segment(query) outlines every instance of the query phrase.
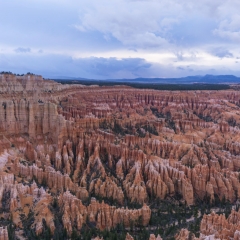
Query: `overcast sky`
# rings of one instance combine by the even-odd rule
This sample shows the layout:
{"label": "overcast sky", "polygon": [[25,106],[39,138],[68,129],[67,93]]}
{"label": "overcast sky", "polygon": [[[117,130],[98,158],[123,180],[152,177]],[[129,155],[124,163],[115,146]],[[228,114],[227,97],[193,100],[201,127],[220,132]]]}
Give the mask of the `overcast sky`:
{"label": "overcast sky", "polygon": [[240,77],[240,0],[234,0],[105,0],[0,0],[0,71],[10,71],[17,73],[33,72],[48,77],[66,76],[99,79],[150,77],[178,77],[192,75],[217,74],[232,74]]}

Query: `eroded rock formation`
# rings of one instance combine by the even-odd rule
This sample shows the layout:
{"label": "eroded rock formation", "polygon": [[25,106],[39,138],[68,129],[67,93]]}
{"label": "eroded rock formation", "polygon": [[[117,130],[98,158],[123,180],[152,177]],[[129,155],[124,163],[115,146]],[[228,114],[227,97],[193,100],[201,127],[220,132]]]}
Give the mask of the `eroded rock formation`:
{"label": "eroded rock formation", "polygon": [[[138,90],[123,86],[107,87],[72,85],[62,85],[35,75],[17,76],[3,73],[0,78],[0,204],[7,220],[12,218],[15,225],[22,230],[24,221],[31,215],[33,219],[31,226],[38,236],[48,227],[53,235],[57,227],[54,222],[59,210],[62,227],[66,229],[69,235],[74,230],[80,232],[85,223],[91,223],[100,230],[113,228],[121,223],[127,228],[133,223],[147,227],[152,213],[148,206],[155,199],[180,196],[187,205],[194,205],[197,199],[207,199],[212,203],[217,200],[226,200],[232,203],[238,199],[240,194],[240,138],[240,93],[234,90],[218,91],[170,91]],[[212,215],[203,217],[201,225],[201,234],[208,235],[218,234],[234,237],[238,236],[240,231],[236,226],[236,222]],[[228,229],[232,233],[219,232],[214,225],[215,221],[219,222]],[[184,239],[187,230],[178,234],[178,239]],[[162,239],[152,235],[149,239]],[[232,220],[237,218],[232,211]],[[56,209],[52,206],[55,202]]]}

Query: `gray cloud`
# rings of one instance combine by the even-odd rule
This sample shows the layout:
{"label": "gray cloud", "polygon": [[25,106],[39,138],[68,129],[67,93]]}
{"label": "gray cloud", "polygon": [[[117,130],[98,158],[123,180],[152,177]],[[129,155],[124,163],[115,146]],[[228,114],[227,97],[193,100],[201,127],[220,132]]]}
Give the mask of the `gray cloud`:
{"label": "gray cloud", "polygon": [[228,58],[232,58],[233,56],[233,54],[228,50],[224,48],[223,48],[219,47],[221,48],[216,48],[212,50],[212,54],[220,58],[225,58],[223,57]]}
{"label": "gray cloud", "polygon": [[179,61],[183,61],[184,60],[183,53],[181,52],[176,52],[175,54],[178,60]]}
{"label": "gray cloud", "polygon": [[17,52],[15,53],[30,53],[31,51],[31,49],[29,48],[19,47],[13,51]]}
{"label": "gray cloud", "polygon": [[78,77],[93,79],[135,78],[138,77],[181,77],[191,75],[218,74],[227,74],[240,75],[240,71],[234,71],[230,70],[226,67],[221,67],[221,69],[215,69],[212,67],[200,66],[195,64],[187,65],[175,66],[172,64],[164,64],[152,63],[140,58],[126,58],[122,59],[112,58],[100,58],[94,57],[77,59],[63,55],[55,54],[39,54],[32,56],[29,54],[19,55],[21,54],[9,55],[0,54],[0,71],[9,71],[22,74],[23,73],[32,72],[43,75],[44,77],[51,78],[56,78],[61,76]]}
{"label": "gray cloud", "polygon": [[100,58],[93,57],[89,58],[82,58],[74,60],[73,59],[73,64],[77,66],[81,67],[89,74],[95,73],[93,74],[102,78],[129,78],[139,77],[140,75],[139,73],[143,71],[147,71],[151,66],[152,64],[144,60],[145,59],[135,58],[120,59],[112,58]]}
{"label": "gray cloud", "polygon": [[42,74],[47,77],[67,76],[76,77],[82,77],[98,79],[115,78],[132,78],[139,77],[143,74],[151,72],[152,64],[143,59],[137,58],[128,58],[124,59],[110,58],[98,58],[94,57],[86,58],[82,58],[76,59],[62,55],[44,55],[44,54],[32,56],[28,55],[19,55],[6,57],[4,54],[0,54],[0,65],[1,67],[0,71],[11,71],[17,73],[21,73],[32,72]]}

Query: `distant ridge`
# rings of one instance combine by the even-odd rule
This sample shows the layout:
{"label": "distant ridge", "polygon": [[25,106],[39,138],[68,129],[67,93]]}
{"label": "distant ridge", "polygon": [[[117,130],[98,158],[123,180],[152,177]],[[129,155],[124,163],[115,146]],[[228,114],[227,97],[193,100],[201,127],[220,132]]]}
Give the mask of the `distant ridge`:
{"label": "distant ridge", "polygon": [[237,77],[233,75],[212,75],[206,74],[208,75],[200,76],[191,76],[176,78],[145,78],[125,79],[108,79],[102,80],[94,79],[90,79],[79,77],[57,77],[53,79],[56,80],[77,80],[75,81],[82,80],[97,81],[101,82],[102,81],[116,82],[123,83],[121,82],[138,83],[155,83],[162,84],[160,83],[167,84],[192,84],[196,83],[211,84],[223,84],[240,83],[240,77]]}

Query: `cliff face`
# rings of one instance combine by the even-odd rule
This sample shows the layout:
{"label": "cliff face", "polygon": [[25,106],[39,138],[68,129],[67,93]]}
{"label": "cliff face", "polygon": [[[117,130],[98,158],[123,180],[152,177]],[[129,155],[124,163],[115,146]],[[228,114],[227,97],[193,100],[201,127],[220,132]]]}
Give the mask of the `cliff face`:
{"label": "cliff face", "polygon": [[[0,76],[0,153],[0,203],[7,215],[6,219],[12,218],[15,225],[23,229],[22,223],[31,215],[33,219],[31,226],[38,236],[48,227],[53,235],[57,227],[54,220],[58,215],[61,226],[70,234],[75,230],[79,232],[86,224],[90,223],[100,230],[113,228],[120,224],[127,228],[133,223],[140,226],[147,226],[151,216],[151,210],[148,206],[155,200],[179,196],[188,205],[194,205],[197,199],[207,199],[211,202],[225,199],[232,203],[239,198],[240,190],[239,172],[240,168],[239,126],[240,122],[240,94],[236,91],[202,91],[180,92],[145,90],[138,90],[127,87],[88,87],[80,85],[63,85],[42,79],[41,76],[17,76],[6,74]],[[209,230],[204,230],[205,216],[201,226],[202,234],[214,234]],[[61,217],[55,208],[51,207],[54,202],[58,206]],[[178,237],[182,239],[188,233],[183,231]],[[149,239],[162,239],[152,235]]]}

